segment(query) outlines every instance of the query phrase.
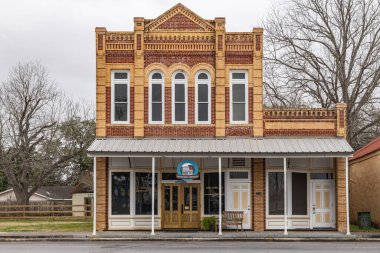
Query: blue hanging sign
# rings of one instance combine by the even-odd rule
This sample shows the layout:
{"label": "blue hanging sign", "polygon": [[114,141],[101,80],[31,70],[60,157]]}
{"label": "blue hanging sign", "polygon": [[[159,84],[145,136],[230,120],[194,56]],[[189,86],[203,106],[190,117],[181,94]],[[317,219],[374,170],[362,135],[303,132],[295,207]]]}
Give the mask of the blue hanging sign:
{"label": "blue hanging sign", "polygon": [[199,178],[199,172],[197,164],[194,161],[190,160],[184,160],[180,162],[177,167],[177,178],[180,179],[187,181],[191,181],[191,180]]}

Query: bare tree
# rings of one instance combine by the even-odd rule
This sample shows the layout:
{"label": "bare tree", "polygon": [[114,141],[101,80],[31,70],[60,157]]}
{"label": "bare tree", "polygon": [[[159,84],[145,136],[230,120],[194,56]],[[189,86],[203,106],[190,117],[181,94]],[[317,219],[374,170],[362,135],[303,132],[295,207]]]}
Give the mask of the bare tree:
{"label": "bare tree", "polygon": [[70,127],[61,123],[70,122],[77,117],[77,106],[56,89],[55,82],[50,78],[48,73],[44,67],[37,63],[18,64],[9,74],[8,78],[0,88],[0,170],[6,175],[8,182],[13,189],[19,203],[28,204],[30,196],[54,174],[60,169],[66,167],[72,158],[82,151],[75,140],[62,137],[62,130]]}
{"label": "bare tree", "polygon": [[266,33],[265,48],[265,80],[266,102],[274,106],[281,106],[296,105],[331,107],[340,102],[347,102],[347,111],[348,141],[355,147],[362,146],[368,137],[380,128],[379,90],[380,72],[380,7],[379,0],[290,0],[287,9],[275,9],[264,25]]}

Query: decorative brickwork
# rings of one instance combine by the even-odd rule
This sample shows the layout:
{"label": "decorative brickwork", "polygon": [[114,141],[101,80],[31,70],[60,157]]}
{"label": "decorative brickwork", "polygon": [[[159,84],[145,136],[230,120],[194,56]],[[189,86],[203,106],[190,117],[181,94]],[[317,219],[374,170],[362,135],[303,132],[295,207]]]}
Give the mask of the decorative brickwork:
{"label": "decorative brickwork", "polygon": [[213,35],[196,36],[194,35],[191,36],[187,35],[176,34],[172,35],[145,35],[144,38],[144,42],[145,44],[150,43],[158,44],[165,43],[188,44],[215,44],[215,36]]}
{"label": "decorative brickwork", "polygon": [[134,33],[132,32],[107,32],[106,39],[106,43],[134,43]]}
{"label": "decorative brickwork", "polygon": [[238,52],[240,51],[226,51],[225,54],[225,58],[226,64],[253,64],[253,52],[251,51],[244,51]]}
{"label": "decorative brickwork", "polygon": [[229,124],[230,122],[230,96],[229,89],[227,86],[225,89],[225,120],[226,124]]}
{"label": "decorative brickwork", "polygon": [[96,227],[98,231],[102,231],[107,230],[108,226],[108,218],[107,220],[108,214],[108,179],[107,158],[98,157],[96,160],[96,179],[97,185],[96,200],[96,219],[97,217]]}
{"label": "decorative brickwork", "polygon": [[98,34],[98,50],[103,50],[103,34]]}
{"label": "decorative brickwork", "polygon": [[253,135],[253,131],[252,127],[248,126],[228,126],[230,127],[226,127],[226,136],[251,136]]}
{"label": "decorative brickwork", "polygon": [[265,109],[264,112],[264,119],[336,119],[336,110],[322,109]]}
{"label": "decorative brickwork", "polygon": [[252,212],[252,226],[254,231],[264,231],[265,227],[265,211],[266,213],[265,196],[266,191],[265,188],[265,159],[252,159],[252,174],[253,178],[252,191],[252,201],[253,205]]}
{"label": "decorative brickwork", "polygon": [[171,124],[172,120],[171,107],[172,107],[171,92],[171,88],[169,87],[165,87],[165,124]]}
{"label": "decorative brickwork", "polygon": [[219,51],[223,50],[223,35],[218,35],[218,49]]}
{"label": "decorative brickwork", "polygon": [[342,128],[344,127],[344,110],[339,110],[339,116],[340,114],[339,118],[340,116],[339,121],[339,127]]}
{"label": "decorative brickwork", "polygon": [[201,31],[204,29],[197,24],[181,13],[180,14],[179,12],[156,28],[159,30],[188,30]]}
{"label": "decorative brickwork", "polygon": [[106,50],[106,62],[109,63],[133,63],[134,61],[134,52],[130,50],[131,51],[123,50],[116,50],[112,51]]}
{"label": "decorative brickwork", "polygon": [[147,137],[174,137],[172,138],[179,137],[215,137],[215,127],[213,126],[153,126],[149,125],[151,126],[145,126],[144,131],[144,135]]}
{"label": "decorative brickwork", "polygon": [[197,64],[202,63],[206,63],[212,65],[210,66],[215,66],[215,52],[187,51],[144,51],[144,59],[145,67],[152,63],[160,63],[165,65],[169,67],[173,64],[178,63],[182,63],[192,67]]}
{"label": "decorative brickwork", "polygon": [[226,44],[253,44],[253,37],[252,33],[231,32],[230,32],[228,33],[226,33]]}
{"label": "decorative brickwork", "polygon": [[195,95],[195,91],[194,87],[188,87],[188,123],[190,124],[194,124],[195,122]]}
{"label": "decorative brickwork", "polygon": [[264,129],[264,136],[268,137],[271,136],[335,136],[336,134],[336,130],[326,129]]}
{"label": "decorative brickwork", "polygon": [[256,35],[256,51],[260,51],[261,49],[261,42],[260,35]]}
{"label": "decorative brickwork", "polygon": [[142,38],[141,34],[138,34],[137,37],[137,50],[141,50],[142,49],[142,45],[141,47],[142,43]]}

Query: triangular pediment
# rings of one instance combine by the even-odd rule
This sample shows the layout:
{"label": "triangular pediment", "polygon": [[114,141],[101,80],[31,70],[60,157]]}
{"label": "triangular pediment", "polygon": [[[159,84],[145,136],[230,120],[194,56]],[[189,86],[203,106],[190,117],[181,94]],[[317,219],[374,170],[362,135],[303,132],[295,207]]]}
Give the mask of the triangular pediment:
{"label": "triangular pediment", "polygon": [[182,4],[178,4],[164,13],[157,18],[149,21],[149,22],[145,27],[145,31],[171,31],[175,30],[184,31],[202,31],[209,32],[214,31],[214,27],[212,23],[200,17]]}

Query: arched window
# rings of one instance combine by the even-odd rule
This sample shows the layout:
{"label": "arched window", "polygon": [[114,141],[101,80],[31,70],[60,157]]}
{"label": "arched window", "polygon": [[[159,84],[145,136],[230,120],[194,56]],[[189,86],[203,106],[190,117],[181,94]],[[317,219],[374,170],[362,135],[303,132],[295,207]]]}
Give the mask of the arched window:
{"label": "arched window", "polygon": [[157,71],[155,71],[151,73],[149,80],[149,123],[152,124],[163,124],[164,122],[164,79],[163,74]]}
{"label": "arched window", "polygon": [[210,77],[208,73],[203,71],[198,73],[197,73],[196,77],[195,92],[195,111],[196,123],[199,124],[210,124],[211,120],[211,86]]}
{"label": "arched window", "polygon": [[184,72],[182,71],[178,71],[173,74],[172,83],[172,123],[175,124],[187,124],[187,78]]}

